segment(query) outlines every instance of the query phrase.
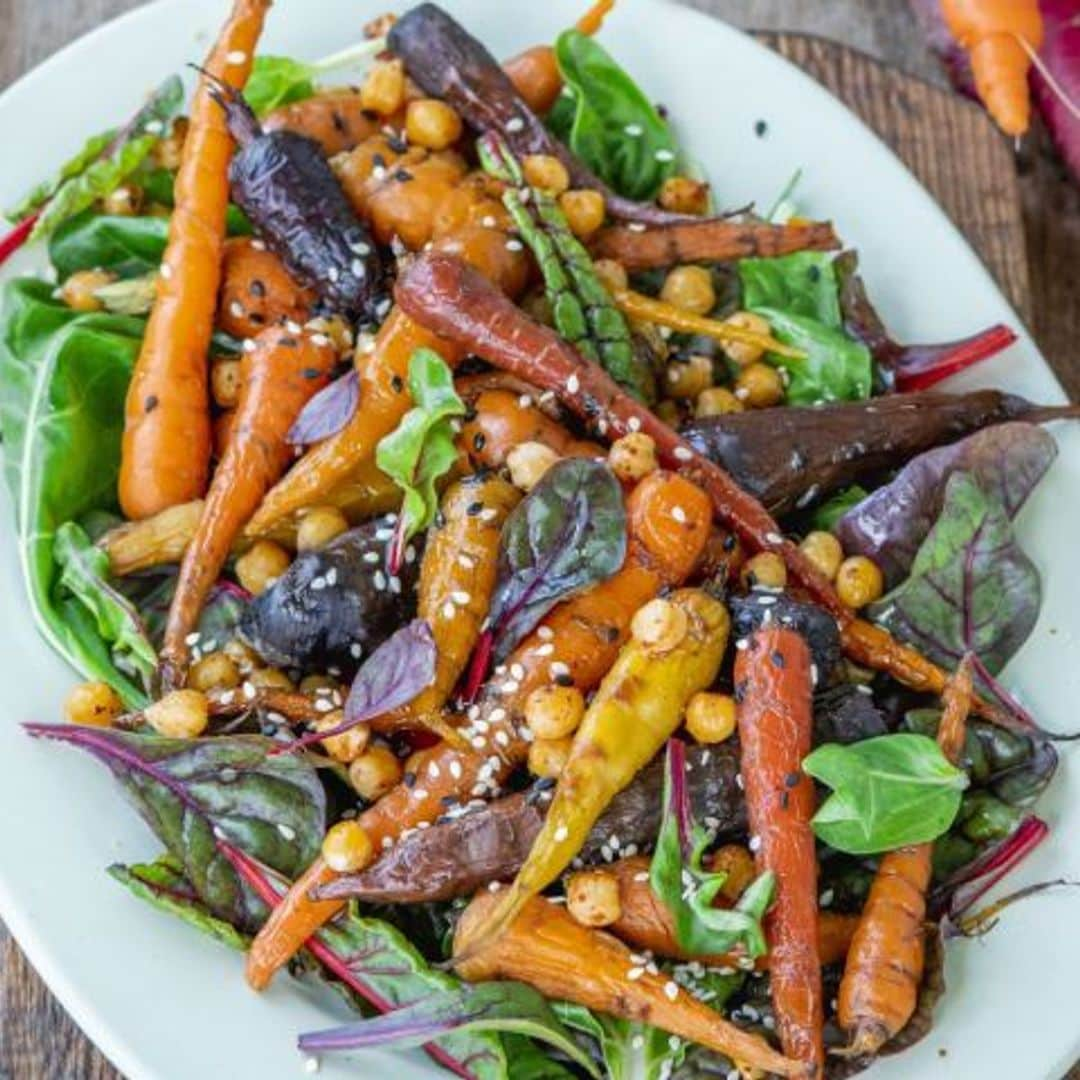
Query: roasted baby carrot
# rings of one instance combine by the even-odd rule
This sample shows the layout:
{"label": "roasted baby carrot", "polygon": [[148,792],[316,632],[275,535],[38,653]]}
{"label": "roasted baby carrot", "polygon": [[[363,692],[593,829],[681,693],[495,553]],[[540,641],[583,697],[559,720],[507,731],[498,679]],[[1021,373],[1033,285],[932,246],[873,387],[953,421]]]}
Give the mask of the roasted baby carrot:
{"label": "roasted baby carrot", "polygon": [[[873,1055],[903,1028],[915,1011],[925,963],[926,894],[932,872],[932,843],[925,843],[890,851],[881,859],[850,948],[838,996],[837,1018],[851,1039],[844,1053],[858,1057]],[[972,686],[971,659],[966,657],[945,688],[938,740],[944,755],[954,763],[962,751]]]}
{"label": "roasted baby carrot", "polygon": [[270,0],[234,0],[232,11],[207,59],[191,107],[190,123],[175,184],[175,202],[154,303],[127,394],[118,492],[125,517],[139,519],[204,495],[212,450],[207,380],[207,358],[216,310],[229,191],[228,168],[234,146],[222,113],[210,94],[212,78],[240,90],[245,86]]}
{"label": "roasted baby carrot", "polygon": [[[620,915],[607,929],[637,950],[648,950],[659,956],[682,960],[696,960],[713,966],[735,966],[746,960],[744,955],[729,953],[706,955],[689,953],[678,944],[674,925],[669,910],[653,891],[648,879],[650,859],[646,856],[630,856],[605,866],[602,870],[616,877],[619,887]],[[821,911],[818,920],[818,952],[820,963],[824,966],[844,961],[859,917]],[[769,954],[757,958],[754,965],[757,970],[768,970]]]}
{"label": "roasted baby carrot", "polygon": [[[430,626],[438,649],[434,682],[410,703],[371,721],[371,727],[381,733],[403,728],[427,728],[446,737],[446,724],[440,713],[464,670],[487,614],[496,574],[498,550],[503,523],[520,498],[519,490],[493,473],[463,478],[447,491],[440,504],[441,522],[428,531],[420,571],[417,615]],[[478,504],[493,512],[482,516],[473,509]]]}
{"label": "roasted baby carrot", "polygon": [[776,899],[764,922],[770,957],[770,986],[778,1030],[785,1053],[812,1066],[815,1077],[824,1073],[822,965],[818,951],[817,864],[811,821],[815,808],[814,782],[800,768],[811,747],[813,679],[811,649],[804,635],[815,620],[824,624],[814,632],[835,632],[824,613],[807,605],[790,604],[785,620],[767,619],[771,608],[761,607],[757,627],[739,643],[733,673],[749,826],[759,872],[771,871],[777,877]]}
{"label": "roasted baby carrot", "polygon": [[[471,753],[444,744],[418,754],[415,762],[416,783],[395,788],[363,813],[359,819],[374,844],[388,846],[406,829],[444,814],[447,802],[492,794],[509,771],[527,756],[528,746],[518,727],[530,691],[559,677],[585,692],[596,686],[607,672],[627,637],[633,614],[663,587],[679,584],[694,570],[709,532],[709,502],[702,492],[683,478],[659,471],[640,482],[627,499],[628,549],[624,565],[613,577],[555,607],[510,656],[504,674],[487,687],[469,715]],[[308,891],[331,880],[335,874],[319,859],[303,874],[257,936],[248,955],[247,981],[260,990],[313,932],[340,909],[341,901],[312,901]]]}
{"label": "roasted baby carrot", "polygon": [[316,141],[328,158],[353,148],[363,140],[379,131],[380,118],[364,108],[360,92],[350,87],[334,87],[320,92],[300,101],[278,107],[261,119],[265,131],[285,130],[306,136]]}
{"label": "roasted baby carrot", "polygon": [[197,624],[204,600],[224,564],[236,536],[271,484],[282,474],[293,454],[285,438],[302,407],[328,380],[336,360],[336,350],[324,339],[320,344],[311,333],[295,333],[284,325],[264,330],[241,360],[241,392],[228,445],[215,472],[195,534],[185,551],[169,612],[161,658],[162,685],[171,690],[183,685],[190,649],[186,641]]}
{"label": "roasted baby carrot", "polygon": [[1027,131],[1030,121],[1030,94],[1027,79],[1033,56],[1042,44],[1044,27],[1038,0],[942,0],[941,11],[951,34],[969,54],[977,91],[991,115],[1006,134],[1018,137]]}
{"label": "roasted baby carrot", "polygon": [[[652,973],[634,962],[631,951],[615,937],[578,924],[561,905],[534,896],[502,936],[457,962],[456,973],[470,981],[506,979],[524,982],[548,996],[581,1004],[591,1009],[633,1021],[642,1021],[728,1056],[745,1075],[754,1070],[781,1076],[807,1076],[806,1065],[775,1052],[762,1038],[738,1028],[665,975]],[[456,958],[477,939],[477,929],[488,922],[501,894],[483,891],[475,897],[459,921],[453,945]]]}
{"label": "roasted baby carrot", "polygon": [[590,246],[594,257],[618,260],[627,270],[640,270],[696,261],[725,261],[751,257],[773,257],[806,250],[833,250],[840,246],[830,222],[776,225],[760,222],[740,222],[721,218],[683,222],[638,231],[627,225],[610,226],[600,232]]}
{"label": "roasted baby carrot", "polygon": [[303,323],[310,317],[315,300],[315,294],[295,280],[278,257],[260,241],[245,237],[234,237],[226,241],[223,254],[221,287],[217,321],[219,328],[237,338],[254,337],[271,324],[285,320]]}
{"label": "roasted baby carrot", "polygon": [[632,636],[601,683],[575,735],[542,829],[514,882],[487,911],[485,917],[473,919],[468,935],[459,931],[457,946],[468,956],[471,950],[482,950],[511,925],[526,903],[559,877],[579,851],[592,827],[611,801],[656,754],[679,725],[689,697],[713,684],[726,649],[730,622],[725,606],[700,589],[683,589],[666,598],[653,601],[636,616]]}

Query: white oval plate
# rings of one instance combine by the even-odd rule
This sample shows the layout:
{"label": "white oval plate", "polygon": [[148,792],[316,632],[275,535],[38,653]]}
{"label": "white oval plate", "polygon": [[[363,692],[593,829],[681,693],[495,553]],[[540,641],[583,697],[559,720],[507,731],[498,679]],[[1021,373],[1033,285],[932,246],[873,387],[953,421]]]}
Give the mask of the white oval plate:
{"label": "white oval plate", "polygon": [[[22,594],[6,490],[0,498],[0,589],[6,616],[0,629],[0,792],[0,913],[52,989],[96,1044],[132,1080],[218,1076],[294,1079],[302,1068],[294,1043],[297,1032],[324,1026],[337,1008],[282,977],[261,997],[245,989],[239,957],[132,898],[103,873],[108,863],[152,857],[159,849],[99,764],[21,735],[20,721],[56,721],[71,673],[36,636]],[[889,150],[817,84],[766,49],[718,21],[658,0],[624,0],[604,29],[603,40],[656,100],[664,101],[725,205],[768,204],[800,166],[799,206],[809,216],[835,218],[845,240],[858,246],[871,292],[900,338],[941,341],[1001,320],[1022,331],[1019,344],[963,380],[965,384],[999,385],[1045,402],[1061,400],[1061,391],[1017,317],[960,235]],[[981,943],[954,943],[949,949],[949,988],[932,1035],[912,1051],[875,1069],[875,1077],[1057,1078],[1080,1056],[1074,974],[1080,966],[1080,895],[1066,890],[1021,904]],[[0,144],[8,148],[0,181],[0,205],[10,205],[95,131],[118,122],[161,78],[202,56],[227,7],[226,0],[159,0],[99,29],[56,55],[0,96]],[[1041,620],[1006,679],[1051,730],[1073,729],[1080,690],[1075,538],[1080,532],[1080,432],[1058,428],[1062,455],[1022,516],[1022,538],[1048,583]],[[363,21],[387,8],[386,0],[280,0],[269,19],[264,50],[317,59],[358,38]],[[447,0],[447,6],[499,56],[548,40],[580,14],[582,0],[510,5],[501,0]],[[1075,768],[1063,767],[1040,811],[1055,825],[1052,837],[1008,885],[1080,874],[1080,854],[1065,841],[1080,825],[1080,782]],[[436,1070],[417,1052],[406,1055],[367,1053],[361,1062],[324,1061],[321,1075],[420,1077]],[[43,264],[40,252],[23,255],[4,270],[11,275]],[[754,135],[759,118],[769,125],[765,138]]]}

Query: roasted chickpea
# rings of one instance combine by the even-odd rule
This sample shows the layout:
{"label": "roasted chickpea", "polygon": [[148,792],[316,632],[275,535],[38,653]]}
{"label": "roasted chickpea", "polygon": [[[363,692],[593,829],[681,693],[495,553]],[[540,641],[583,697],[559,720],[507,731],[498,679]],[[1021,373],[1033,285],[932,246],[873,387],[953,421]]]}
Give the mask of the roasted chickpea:
{"label": "roasted chickpea", "polygon": [[[342,763],[349,764],[355,761],[366,751],[370,738],[370,729],[367,724],[358,724],[343,733],[325,738],[320,743],[330,757]],[[344,722],[344,711],[339,709],[325,714],[314,726],[316,733],[330,730]]]}
{"label": "roasted chickpea", "polygon": [[658,597],[648,602],[636,611],[631,622],[631,633],[636,640],[650,649],[663,652],[670,651],[682,642],[689,630],[689,621],[685,610],[668,600]]}
{"label": "roasted chickpea", "polygon": [[559,455],[544,443],[529,441],[513,447],[509,452],[506,459],[512,483],[523,491],[530,491],[551,467],[560,460]]}
{"label": "roasted chickpea", "polygon": [[585,712],[584,697],[576,687],[553,684],[539,687],[532,691],[526,702],[524,713],[526,722],[536,738],[541,740],[562,739],[574,733],[580,724]]}
{"label": "roasted chickpea", "polygon": [[134,216],[140,212],[143,202],[143,194],[141,188],[131,183],[118,186],[103,198],[102,207],[106,214],[121,216]]}
{"label": "roasted chickpea", "polygon": [[661,207],[675,213],[703,215],[709,211],[709,187],[708,183],[681,176],[673,176],[666,179],[661,187],[658,199]]}
{"label": "roasted chickpea", "polygon": [[685,311],[701,315],[709,313],[717,302],[710,272],[703,267],[692,265],[684,265],[673,268],[666,276],[660,294],[662,300]]}
{"label": "roasted chickpea", "polygon": [[745,587],[750,588],[783,589],[787,582],[787,568],[781,556],[774,552],[760,552],[746,561],[740,573],[740,578]]}
{"label": "roasted chickpea", "polygon": [[328,675],[318,674],[304,676],[298,685],[299,691],[310,696],[325,696],[341,689],[340,685],[335,679]]}
{"label": "roasted chickpea", "polygon": [[800,548],[813,565],[829,580],[834,580],[844,557],[842,547],[838,539],[831,533],[819,530],[810,533],[801,541]]}
{"label": "roasted chickpea", "polygon": [[297,550],[302,552],[320,549],[348,530],[349,524],[343,513],[334,506],[314,507],[305,514],[298,525],[296,541]]}
{"label": "roasted chickpea", "polygon": [[527,763],[529,772],[540,778],[558,779],[568,759],[572,743],[569,737],[559,739],[536,739],[530,744]]}
{"label": "roasted chickpea", "polygon": [[735,380],[735,396],[745,405],[751,408],[767,408],[778,404],[784,399],[784,385],[779,371],[765,362],[755,362],[742,369]]}
{"label": "roasted chickpea", "polygon": [[564,192],[559,199],[560,206],[574,235],[582,239],[590,237],[603,225],[606,214],[606,206],[603,196],[597,191],[590,189],[577,189]]}
{"label": "roasted chickpea", "polygon": [[204,693],[193,689],[182,689],[170,693],[148,706],[144,713],[147,723],[160,735],[171,738],[185,739],[196,738],[204,732],[209,722],[208,702]]}
{"label": "roasted chickpea", "polygon": [[628,273],[621,263],[616,260],[604,258],[595,261],[594,270],[597,276],[608,291],[612,293],[627,289],[629,285]]}
{"label": "roasted chickpea", "polygon": [[857,610],[880,598],[884,590],[884,581],[882,573],[878,566],[865,556],[852,556],[845,559],[840,565],[836,575],[836,590],[841,601],[850,608]]}
{"label": "roasted chickpea", "polygon": [[576,921],[583,925],[596,928],[608,926],[616,922],[622,914],[619,883],[614,873],[603,869],[576,872],[567,881],[567,910]]}
{"label": "roasted chickpea", "polygon": [[755,860],[746,847],[738,844],[727,844],[716,850],[709,859],[709,868],[712,873],[725,873],[727,877],[721,888],[721,895],[731,903],[735,903],[756,876]]}
{"label": "roasted chickpea", "polygon": [[706,417],[744,411],[744,407],[741,401],[728,389],[724,387],[710,387],[699,394],[695,400],[695,417]]}
{"label": "roasted chickpea", "polygon": [[706,692],[700,692],[693,695],[688,704],[686,712],[686,727],[691,736],[699,743],[706,744],[723,742],[733,734],[736,726],[736,704],[733,697],[726,694]]}
{"label": "roasted chickpea", "polygon": [[655,442],[650,436],[642,432],[632,432],[616,440],[611,446],[608,456],[608,464],[617,477],[625,482],[636,483],[658,468]]}
{"label": "roasted chickpea", "polygon": [[273,541],[259,540],[246,552],[236,560],[235,568],[237,577],[241,585],[251,593],[257,595],[261,593],[288,569],[291,561],[286,550]]}
{"label": "roasted chickpea", "polygon": [[68,722],[82,726],[109,727],[124,711],[123,704],[115,690],[103,681],[78,683],[69,693],[64,703],[64,713]]}
{"label": "roasted chickpea", "polygon": [[356,820],[345,820],[336,824],[327,832],[322,844],[322,857],[331,870],[341,874],[358,872],[370,864],[375,857],[375,849],[367,832]]}
{"label": "roasted chickpea", "polygon": [[556,156],[544,154],[529,154],[522,159],[522,172],[528,184],[557,196],[566,191],[569,185],[569,174],[564,164]]}
{"label": "roasted chickpea", "polygon": [[339,315],[318,316],[307,323],[305,327],[314,333],[322,333],[328,337],[336,351],[340,354],[346,354],[355,344],[355,336],[352,329],[347,321]]}
{"label": "roasted chickpea", "polygon": [[360,796],[370,802],[379,798],[399,783],[402,775],[402,768],[397,758],[386,746],[374,745],[369,747],[349,765],[348,771],[350,783]]}
{"label": "roasted chickpea", "polygon": [[360,93],[362,107],[376,112],[385,117],[391,116],[401,108],[405,99],[405,73],[402,61],[395,59],[376,62],[361,87]]}
{"label": "roasted chickpea", "polygon": [[191,667],[186,683],[189,688],[205,692],[216,689],[227,690],[237,687],[241,680],[240,671],[235,661],[224,651],[214,651],[204,656]]}
{"label": "roasted chickpea", "polygon": [[292,681],[286,673],[278,668],[270,667],[261,667],[252,671],[248,676],[248,681],[255,687],[259,689],[293,691],[295,687]]}
{"label": "roasted chickpea", "polygon": [[211,368],[211,387],[214,400],[217,405],[223,408],[235,408],[239,400],[241,381],[241,362],[233,358],[220,358],[213,361]]}
{"label": "roasted chickpea", "polygon": [[669,397],[679,399],[695,399],[713,384],[713,363],[709,357],[699,354],[694,354],[685,359],[674,360],[667,365],[666,372],[665,391]]}
{"label": "roasted chickpea", "polygon": [[406,134],[410,143],[436,151],[443,150],[455,143],[461,136],[463,129],[461,118],[453,108],[440,100],[428,98],[410,101],[406,113]]}
{"label": "roasted chickpea", "polygon": [[258,654],[239,638],[232,638],[224,644],[222,651],[234,662],[241,673],[246,673],[262,663],[261,659]]}
{"label": "roasted chickpea", "polygon": [[68,307],[81,312],[103,311],[104,304],[96,295],[97,290],[117,280],[117,275],[108,271],[97,269],[74,272],[65,281],[59,291],[59,297]]}
{"label": "roasted chickpea", "polygon": [[189,126],[188,117],[178,117],[172,121],[169,133],[156,143],[151,153],[151,160],[159,168],[173,171],[177,169],[181,162],[184,144]]}
{"label": "roasted chickpea", "polygon": [[[771,335],[771,327],[767,320],[755,313],[744,311],[737,311],[722,321],[726,324],[741,329],[764,335]],[[732,361],[741,366],[746,366],[761,359],[764,351],[761,347],[741,342],[726,342],[723,347],[725,352]]]}

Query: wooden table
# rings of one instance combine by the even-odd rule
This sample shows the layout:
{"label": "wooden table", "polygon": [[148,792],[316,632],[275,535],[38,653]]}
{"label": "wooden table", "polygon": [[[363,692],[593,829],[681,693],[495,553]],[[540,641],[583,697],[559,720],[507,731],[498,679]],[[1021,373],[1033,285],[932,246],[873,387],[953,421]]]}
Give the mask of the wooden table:
{"label": "wooden table", "polygon": [[[1014,172],[1011,151],[1002,140],[986,139],[986,121],[976,109],[955,109],[935,88],[879,72],[860,58],[836,49],[826,41],[771,34],[764,39],[849,101],[859,102],[862,116],[884,136],[923,180],[966,234],[1027,322],[1072,399],[1080,398],[1080,191],[1067,181],[1040,131],[1028,139]],[[69,1019],[0,925],[0,1080],[117,1080],[118,1074]],[[844,42],[940,86],[941,75],[915,31],[902,0],[689,0],[690,5],[720,15],[737,24],[772,31],[801,31]],[[139,5],[144,0],[0,0],[5,32],[0,37],[0,89],[68,41],[110,17]],[[949,153],[923,139],[898,117],[894,95],[902,95],[905,109],[947,113]],[[1018,188],[1022,205],[1021,217],[1013,211]],[[970,176],[983,182],[973,196]]]}

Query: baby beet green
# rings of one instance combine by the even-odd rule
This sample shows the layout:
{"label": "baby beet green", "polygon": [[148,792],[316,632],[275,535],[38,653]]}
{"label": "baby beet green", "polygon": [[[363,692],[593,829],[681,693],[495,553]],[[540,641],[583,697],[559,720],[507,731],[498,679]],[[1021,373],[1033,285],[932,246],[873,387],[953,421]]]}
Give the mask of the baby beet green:
{"label": "baby beet green", "polygon": [[830,744],[819,747],[803,760],[803,771],[834,790],[811,821],[816,835],[834,849],[857,855],[875,854],[935,839],[946,831],[956,818],[968,780],[964,771],[951,765],[935,741],[923,735],[903,733],[876,737],[848,745]]}

